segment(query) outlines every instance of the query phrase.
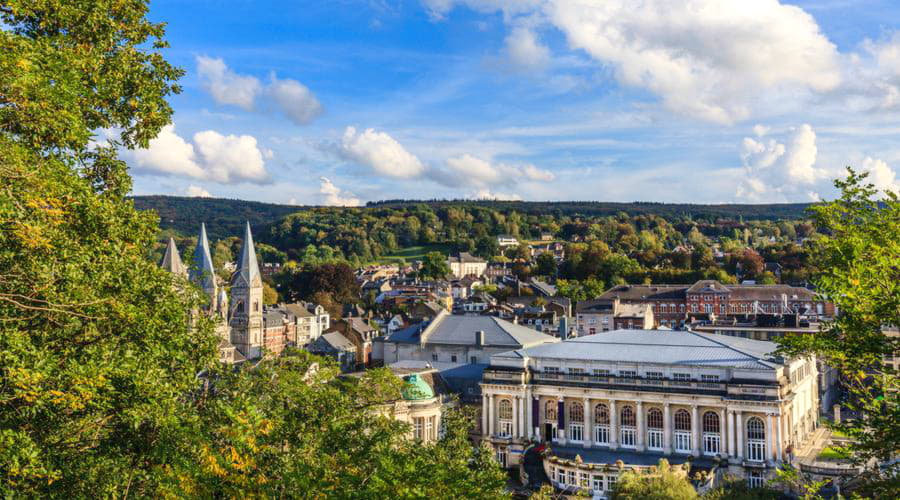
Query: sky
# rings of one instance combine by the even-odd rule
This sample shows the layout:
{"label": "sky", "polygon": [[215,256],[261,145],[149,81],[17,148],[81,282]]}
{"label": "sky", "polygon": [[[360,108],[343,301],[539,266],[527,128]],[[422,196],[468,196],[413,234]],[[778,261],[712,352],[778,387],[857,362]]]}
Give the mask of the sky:
{"label": "sky", "polygon": [[134,193],[223,197],[302,205],[357,205],[382,199],[489,199],[636,201],[712,203],[806,202],[834,197],[833,179],[842,175],[846,165],[871,173],[869,179],[881,190],[900,190],[900,1],[826,0],[788,3],[771,0],[403,0],[227,1],[151,0],[150,20],[167,22],[165,58],[184,69],[183,92],[171,98],[174,119],[146,149],[122,152],[135,178]]}

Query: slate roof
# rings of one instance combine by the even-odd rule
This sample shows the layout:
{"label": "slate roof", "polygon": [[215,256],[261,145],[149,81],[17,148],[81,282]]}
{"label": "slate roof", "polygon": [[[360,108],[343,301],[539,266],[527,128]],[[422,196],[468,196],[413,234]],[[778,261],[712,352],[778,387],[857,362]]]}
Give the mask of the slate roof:
{"label": "slate roof", "polygon": [[592,300],[578,301],[576,308],[576,312],[579,313],[607,314],[612,314],[614,310],[613,299],[590,299]]}
{"label": "slate roof", "polygon": [[324,333],[318,340],[326,343],[333,349],[341,351],[353,351],[356,349],[355,345],[340,332],[334,331],[335,332]]}
{"label": "slate roof", "polygon": [[434,319],[423,334],[424,343],[435,344],[474,345],[476,340],[476,331],[485,331],[485,344],[489,346],[507,346],[515,348],[530,346],[546,342],[558,342],[557,338],[537,332],[536,330],[491,316],[476,316],[454,315],[443,312]]}
{"label": "slate roof", "polygon": [[262,281],[258,264],[249,222],[245,225],[244,237],[241,252],[241,254],[236,272],[232,277],[232,286],[253,287],[262,287]]}
{"label": "slate roof", "polygon": [[302,303],[290,303],[288,304],[284,304],[282,307],[295,317],[299,318],[310,317],[315,316],[309,309],[306,304]]}
{"label": "slate roof", "polygon": [[176,275],[183,276],[187,274],[187,270],[180,257],[174,238],[170,237],[168,241],[166,250],[160,265],[163,268]]}
{"label": "slate roof", "polygon": [[391,333],[386,337],[385,341],[397,343],[418,344],[422,330],[427,326],[428,322],[421,322],[405,328],[397,330]]}
{"label": "slate roof", "polygon": [[547,283],[536,279],[532,279],[530,285],[538,292],[546,296],[552,297],[556,295],[557,291],[556,287]]}
{"label": "slate roof", "polygon": [[210,252],[205,223],[201,223],[201,230],[193,256],[192,265],[189,274],[190,279],[208,293],[214,293],[216,289],[215,278],[215,273]]}
{"label": "slate roof", "polygon": [[633,300],[685,300],[688,287],[687,285],[662,285],[619,285],[612,288],[600,296],[599,299],[612,299],[617,297],[622,301]]}
{"label": "slate roof", "polygon": [[466,252],[459,252],[456,257],[451,256],[449,260],[458,262],[463,263],[487,263],[484,259],[474,256]]}
{"label": "slate roof", "polygon": [[667,364],[725,367],[752,369],[770,369],[782,364],[781,360],[769,355],[777,349],[775,343],[720,335],[707,334],[685,331],[653,330],[615,330],[615,331],[575,338],[558,343],[546,344],[502,354],[505,357],[523,357]]}

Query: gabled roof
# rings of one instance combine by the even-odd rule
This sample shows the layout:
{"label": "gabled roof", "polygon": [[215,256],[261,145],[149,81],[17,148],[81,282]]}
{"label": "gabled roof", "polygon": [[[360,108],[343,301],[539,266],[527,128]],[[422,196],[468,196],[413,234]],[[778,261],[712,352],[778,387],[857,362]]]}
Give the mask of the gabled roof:
{"label": "gabled roof", "polygon": [[208,293],[215,293],[216,288],[214,267],[212,262],[206,230],[205,223],[201,223],[201,230],[193,256],[192,264],[189,275],[190,279]]}
{"label": "gabled roof", "polygon": [[731,292],[731,289],[714,280],[699,280],[686,291],[689,293],[727,293]]}
{"label": "gabled roof", "polygon": [[300,303],[289,303],[282,306],[282,307],[291,314],[297,318],[310,317],[315,316],[309,309],[306,304]]}
{"label": "gabled roof", "polygon": [[619,298],[624,301],[633,300],[685,300],[688,285],[677,285],[656,284],[652,285],[618,285],[607,291],[598,298],[603,299],[608,299]]}
{"label": "gabled roof", "polygon": [[782,364],[782,360],[771,355],[777,347],[774,343],[720,335],[706,334],[687,331],[652,330],[618,330],[604,333],[574,338],[563,342],[541,345],[516,351],[518,355],[526,357],[642,363],[652,363],[752,369],[772,369]]}
{"label": "gabled roof", "polygon": [[251,287],[262,287],[262,281],[259,269],[249,222],[246,222],[241,253],[236,272],[232,277],[232,286]]}
{"label": "gabled roof", "polygon": [[335,332],[324,333],[319,339],[320,341],[325,343],[332,348],[336,350],[353,351],[356,349],[355,345],[340,332],[334,331]]}
{"label": "gabled roof", "polygon": [[182,262],[177,247],[175,243],[174,238],[170,237],[168,241],[166,250],[160,265],[162,268],[167,270],[173,274],[180,276],[187,276],[187,269]]}
{"label": "gabled roof", "polygon": [[531,328],[519,325],[491,316],[474,316],[452,315],[442,311],[428,326],[421,336],[421,343],[429,344],[476,345],[476,332],[484,330],[484,337],[485,345],[489,347],[507,347],[516,348],[532,346],[547,342],[559,342],[557,338],[543,334]]}

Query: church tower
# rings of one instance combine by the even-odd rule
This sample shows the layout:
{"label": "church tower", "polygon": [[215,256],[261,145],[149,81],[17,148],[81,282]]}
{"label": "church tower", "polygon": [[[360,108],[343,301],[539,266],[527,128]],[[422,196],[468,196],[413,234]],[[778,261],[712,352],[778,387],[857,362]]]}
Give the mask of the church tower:
{"label": "church tower", "polygon": [[236,270],[231,281],[231,310],[230,321],[232,342],[243,355],[250,359],[260,357],[264,340],[262,319],[263,285],[258,265],[249,222],[246,223],[241,253]]}
{"label": "church tower", "polygon": [[189,273],[189,279],[203,290],[209,301],[205,309],[211,314],[215,313],[218,309],[218,298],[215,273],[208,242],[205,224],[202,223],[197,245],[193,255],[192,264]]}
{"label": "church tower", "polygon": [[175,243],[174,238],[170,237],[167,246],[164,256],[160,264],[160,267],[179,277],[187,277],[187,269],[182,262],[177,247]]}

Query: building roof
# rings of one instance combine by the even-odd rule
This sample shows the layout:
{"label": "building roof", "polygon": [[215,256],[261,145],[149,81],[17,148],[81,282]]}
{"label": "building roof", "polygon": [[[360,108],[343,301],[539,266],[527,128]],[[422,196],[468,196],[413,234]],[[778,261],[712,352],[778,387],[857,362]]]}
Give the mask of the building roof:
{"label": "building roof", "polygon": [[282,310],[275,308],[269,308],[263,311],[263,319],[265,327],[283,326],[285,318],[285,314]]}
{"label": "building roof", "polygon": [[326,343],[335,350],[350,351],[355,351],[355,345],[340,332],[335,331],[322,334],[318,340]]}
{"label": "building roof", "polygon": [[671,285],[661,284],[659,285],[619,285],[612,288],[600,296],[599,299],[609,299],[618,298],[623,301],[634,300],[684,300],[686,296],[686,292],[689,287],[688,285]]}
{"label": "building roof", "polygon": [[417,373],[414,373],[404,378],[405,383],[403,388],[401,390],[401,394],[404,400],[414,401],[417,400],[426,400],[435,397],[434,389]]}
{"label": "building roof", "polygon": [[425,327],[427,326],[428,322],[420,322],[405,328],[399,329],[391,333],[386,337],[385,341],[390,342],[397,343],[418,344],[419,342],[420,336]]}
{"label": "building roof", "polygon": [[307,304],[303,303],[288,303],[280,306],[294,316],[298,318],[312,317],[314,315],[308,308]]}
{"label": "building roof", "polygon": [[715,280],[699,280],[688,288],[687,293],[727,293],[731,292],[731,289]]}
{"label": "building roof", "polygon": [[187,275],[187,269],[182,262],[177,247],[175,243],[174,238],[170,237],[168,241],[166,250],[160,265],[163,268],[176,275],[181,276]]}
{"label": "building roof", "polygon": [[562,342],[540,345],[499,355],[506,357],[524,357],[667,364],[754,369],[769,369],[784,363],[770,354],[776,350],[775,343],[726,336],[683,331],[653,330],[615,330],[615,331],[575,338]]}
{"label": "building roof", "polygon": [[476,341],[476,332],[484,331],[484,341],[486,346],[498,346],[519,348],[549,342],[559,342],[557,338],[540,333],[533,329],[490,316],[475,316],[453,315],[449,314],[444,311],[431,322],[420,337],[422,343],[438,344],[475,345]]}
{"label": "building roof", "polygon": [[192,265],[189,274],[190,279],[213,297],[216,290],[215,277],[215,273],[210,252],[205,223],[201,223],[201,230],[193,256]]}
{"label": "building roof", "polygon": [[619,303],[615,310],[614,317],[621,318],[644,318],[650,310],[649,304],[637,304]]}
{"label": "building roof", "polygon": [[451,261],[455,261],[461,263],[485,263],[487,262],[483,259],[472,255],[467,252],[460,252],[454,257],[452,256],[448,259]]}
{"label": "building roof", "polygon": [[555,296],[557,292],[557,288],[554,286],[542,281],[536,279],[532,279],[530,285],[533,288],[538,292],[546,296]]}
{"label": "building roof", "polygon": [[614,311],[614,301],[611,299],[593,299],[589,300],[579,301],[576,306],[576,312],[579,313],[608,314],[612,314]]}
{"label": "building roof", "polygon": [[232,277],[232,286],[253,287],[262,287],[262,281],[258,264],[249,222],[246,222],[241,253],[236,272]]}

